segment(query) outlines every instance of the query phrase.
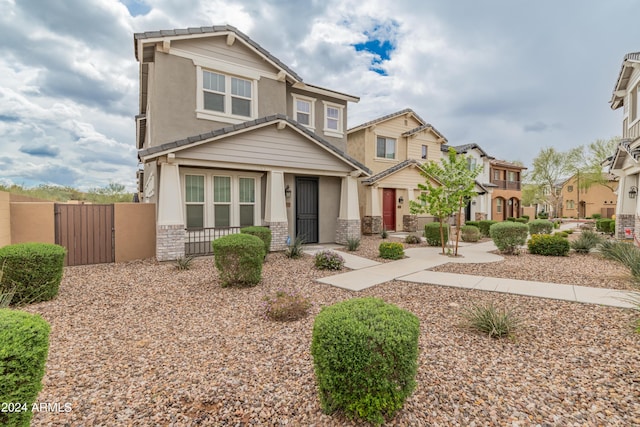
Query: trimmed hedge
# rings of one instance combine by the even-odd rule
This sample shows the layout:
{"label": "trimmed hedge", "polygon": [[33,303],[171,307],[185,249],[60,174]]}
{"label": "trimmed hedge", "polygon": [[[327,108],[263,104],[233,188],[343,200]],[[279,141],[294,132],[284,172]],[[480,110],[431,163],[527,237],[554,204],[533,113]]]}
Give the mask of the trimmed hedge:
{"label": "trimmed hedge", "polygon": [[538,234],[534,234],[528,242],[528,248],[530,253],[533,254],[548,256],[567,256],[570,250],[570,244],[567,239],[560,235]]}
{"label": "trimmed hedge", "polygon": [[240,233],[248,234],[253,235],[260,238],[264,242],[265,256],[269,253],[272,239],[272,233],[269,227],[255,226],[251,226],[249,227],[245,227],[240,229]]}
{"label": "trimmed hedge", "polygon": [[524,224],[528,223],[529,219],[528,218],[520,217],[519,218],[515,218],[515,222],[523,223]]}
{"label": "trimmed hedge", "polygon": [[40,316],[10,309],[0,309],[0,379],[0,403],[21,405],[10,412],[0,412],[0,425],[16,427],[29,426],[32,415],[32,407],[42,387],[42,379],[44,375],[49,343],[48,339],[50,330],[49,324]]}
{"label": "trimmed hedge", "polygon": [[615,220],[611,220],[611,222],[609,224],[609,233],[615,235],[616,231],[616,222]]}
{"label": "trimmed hedge", "polygon": [[[429,246],[442,246],[440,231],[440,222],[433,222],[425,224],[424,231],[424,236]],[[445,242],[448,241],[448,227],[445,223],[443,226],[443,233]]]}
{"label": "trimmed hedge", "polygon": [[529,231],[531,235],[538,234],[549,234],[553,231],[554,227],[554,222],[544,219],[537,219],[528,223]]}
{"label": "trimmed hedge", "polygon": [[508,254],[514,254],[518,252],[520,246],[525,245],[528,234],[528,225],[515,222],[500,222],[492,225],[490,229],[490,235],[496,245],[501,252]]}
{"label": "trimmed hedge", "polygon": [[526,219],[527,223],[529,221],[530,217],[531,216],[525,215],[521,215],[520,219],[521,218]]}
{"label": "trimmed hedge", "polygon": [[480,220],[478,223],[478,227],[480,230],[481,234],[485,237],[490,237],[490,227],[494,224],[498,223],[497,221],[489,220]]}
{"label": "trimmed hedge", "polygon": [[600,218],[596,220],[596,230],[605,233],[610,233],[610,231],[611,223],[615,221],[614,220],[607,218]]}
{"label": "trimmed hedge", "polygon": [[7,246],[0,248],[0,266],[4,265],[4,273],[0,283],[0,294],[3,290],[14,289],[12,304],[25,304],[51,300],[57,296],[60,283],[62,279],[66,249],[59,245],[43,243],[21,243]]}
{"label": "trimmed hedge", "polygon": [[465,221],[465,225],[474,226],[479,228],[479,221]]}
{"label": "trimmed hedge", "polygon": [[379,256],[382,258],[395,260],[399,259],[404,258],[404,248],[402,244],[398,242],[382,242],[379,246]]}
{"label": "trimmed hedge", "polygon": [[548,219],[549,215],[547,212],[541,212],[537,214],[537,218],[540,219]]}
{"label": "trimmed hedge", "polygon": [[419,319],[413,314],[376,298],[355,298],[323,308],[316,317],[313,328],[311,349],[322,409],[328,414],[340,409],[349,417],[357,417],[373,423],[381,423],[390,418],[402,407],[405,400],[414,390],[416,383],[419,329]]}
{"label": "trimmed hedge", "polygon": [[212,241],[212,247],[214,254],[214,259],[215,265],[219,272],[222,286],[236,285],[253,286],[257,284],[261,279],[262,267],[265,254],[264,249],[264,243],[259,237],[249,234],[243,234],[241,233],[224,236]]}
{"label": "trimmed hedge", "polygon": [[464,242],[476,242],[480,239],[481,235],[479,228],[475,226],[471,225],[465,225],[461,227],[461,237]]}

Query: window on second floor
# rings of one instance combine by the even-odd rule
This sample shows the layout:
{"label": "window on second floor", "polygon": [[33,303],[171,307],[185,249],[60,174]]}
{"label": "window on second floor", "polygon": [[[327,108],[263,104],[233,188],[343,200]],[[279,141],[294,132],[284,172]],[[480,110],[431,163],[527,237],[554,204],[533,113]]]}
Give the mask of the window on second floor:
{"label": "window on second floor", "polygon": [[475,169],[477,164],[477,160],[476,159],[472,157],[468,157],[467,160],[467,166],[469,170],[473,170]]}
{"label": "window on second floor", "polygon": [[396,140],[391,138],[387,138],[378,136],[377,138],[376,153],[376,157],[381,158],[392,159],[396,159]]}
{"label": "window on second floor", "polygon": [[297,94],[293,94],[293,114],[296,121],[306,127],[313,129],[315,128],[315,99],[303,96]]}
{"label": "window on second floor", "polygon": [[426,145],[422,145],[421,150],[421,159],[425,159],[426,161],[428,152],[428,147]]}
{"label": "window on second floor", "polygon": [[630,118],[630,123],[638,119],[638,114],[640,107],[640,84],[639,84],[629,92],[629,101],[630,99],[629,106],[630,110],[629,114]]}
{"label": "window on second floor", "polygon": [[573,185],[569,185],[567,188],[568,193],[569,192],[573,192]]}
{"label": "window on second floor", "polygon": [[493,173],[493,179],[497,181],[500,180],[501,180],[501,171],[497,170],[494,170]]}
{"label": "window on second floor", "polygon": [[344,106],[323,101],[324,107],[324,130],[325,135],[335,137],[342,138],[344,134],[343,131],[343,114]]}
{"label": "window on second floor", "polygon": [[513,171],[508,171],[507,175],[508,177],[508,181],[513,182],[517,181],[517,173]]}
{"label": "window on second floor", "polygon": [[247,119],[255,116],[255,96],[254,81],[224,74],[204,69],[198,66],[198,85],[199,95],[197,103],[197,108],[198,118],[226,121],[233,123],[239,123]]}
{"label": "window on second floor", "polygon": [[573,200],[567,200],[566,204],[566,208],[569,209],[575,209],[575,204]]}

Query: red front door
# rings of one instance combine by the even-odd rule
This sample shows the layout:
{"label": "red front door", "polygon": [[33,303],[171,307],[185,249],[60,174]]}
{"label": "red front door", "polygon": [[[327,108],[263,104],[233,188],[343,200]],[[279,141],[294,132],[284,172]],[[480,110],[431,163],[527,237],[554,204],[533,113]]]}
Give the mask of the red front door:
{"label": "red front door", "polygon": [[396,193],[395,189],[388,189],[384,188],[383,191],[383,225],[385,230],[391,231],[395,231],[396,225],[396,196],[395,198]]}

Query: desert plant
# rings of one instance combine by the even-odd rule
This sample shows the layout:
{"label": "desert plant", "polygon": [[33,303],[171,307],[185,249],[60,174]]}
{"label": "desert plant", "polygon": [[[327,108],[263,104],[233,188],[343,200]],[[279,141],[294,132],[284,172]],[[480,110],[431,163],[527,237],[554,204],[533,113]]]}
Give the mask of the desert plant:
{"label": "desert plant", "polygon": [[405,237],[405,243],[410,244],[417,244],[421,243],[421,241],[420,237],[417,236],[412,234],[410,234]]}
{"label": "desert plant", "polygon": [[557,231],[553,234],[556,236],[562,237],[564,238],[568,238],[569,235],[570,234],[565,231]]}
{"label": "desert plant", "polygon": [[553,231],[554,227],[554,222],[544,219],[538,219],[529,222],[528,225],[529,231],[531,235],[536,234],[549,234]]}
{"label": "desert plant", "polygon": [[380,234],[381,238],[384,239],[388,238],[389,234],[387,230],[383,226],[383,228]]}
{"label": "desert plant", "polygon": [[264,243],[261,239],[254,235],[253,234],[233,234],[221,237],[212,242],[212,246],[214,254],[215,265],[219,272],[222,286],[225,287],[230,285],[253,286],[260,282],[262,273],[262,269],[264,258]]}
{"label": "desert plant", "polygon": [[251,226],[247,227],[240,228],[240,233],[250,234],[260,238],[264,244],[264,249],[265,257],[269,252],[272,239],[272,233],[270,228],[261,226]]}
{"label": "desert plant", "polygon": [[599,250],[602,256],[608,259],[611,259],[619,262],[629,269],[634,279],[638,282],[640,282],[640,249],[631,243],[610,240],[606,240],[599,245]]}
{"label": "desert plant", "polygon": [[528,229],[527,225],[514,222],[502,222],[493,224],[490,229],[490,236],[500,251],[506,254],[515,254],[519,252],[519,248],[525,244],[528,234]]}
{"label": "desert plant", "polygon": [[313,327],[311,349],[322,409],[326,414],[341,409],[350,417],[356,417],[378,424],[393,416],[402,406],[407,397],[411,395],[416,385],[419,327],[419,319],[411,313],[376,298],[355,298],[323,308],[316,318]]}
{"label": "desert plant", "polygon": [[297,292],[293,291],[278,290],[274,295],[263,297],[263,314],[265,318],[278,321],[293,321],[307,316],[308,312],[312,305],[311,300]]}
{"label": "desert plant", "polygon": [[548,256],[567,256],[570,250],[570,245],[567,239],[559,235],[539,234],[532,235],[527,244],[529,252],[532,254]]}
{"label": "desert plant", "polygon": [[331,250],[324,250],[316,253],[315,256],[315,264],[316,268],[323,270],[340,270],[343,268],[345,261],[343,257],[336,252]]}
{"label": "desert plant", "polygon": [[509,217],[508,218],[507,216],[506,221],[515,222],[516,218],[512,216]]}
{"label": "desert plant", "polygon": [[190,270],[194,257],[192,256],[186,256],[182,257],[178,257],[174,262],[176,269],[181,270]]}
{"label": "desert plant", "polygon": [[[424,236],[429,246],[442,246],[441,237],[440,223],[436,222],[425,224],[424,231]],[[442,230],[445,242],[448,241],[448,227],[445,226]]]}
{"label": "desert plant", "polygon": [[591,215],[592,220],[593,219],[597,219],[595,220],[602,218],[602,215],[597,213],[595,213]]}
{"label": "desert plant", "polygon": [[379,256],[382,258],[395,260],[400,259],[404,257],[404,248],[402,244],[397,242],[382,242],[379,246]]}
{"label": "desert plant", "polygon": [[361,243],[361,239],[358,237],[349,237],[346,239],[347,245],[348,252],[349,251],[356,251],[359,247]]}
{"label": "desert plant", "polygon": [[0,285],[1,289],[14,289],[12,304],[17,305],[50,300],[57,295],[63,272],[66,249],[59,245],[43,243],[22,243],[0,247],[0,263],[4,263],[4,273]]}
{"label": "desert plant", "polygon": [[285,254],[288,258],[297,259],[303,256],[303,251],[304,239],[300,236],[296,236],[293,241],[290,241],[285,252]]}
{"label": "desert plant", "polygon": [[471,225],[466,225],[461,228],[461,237],[464,242],[476,242],[480,239],[481,235],[479,228],[475,226]]}
{"label": "desert plant", "polygon": [[614,221],[608,218],[600,218],[596,220],[596,230],[601,232],[604,233],[609,233],[610,231],[610,224]]}
{"label": "desert plant", "polygon": [[616,231],[616,224],[615,220],[611,220],[611,221],[609,224],[609,234],[615,235]]}
{"label": "desert plant", "polygon": [[5,308],[0,310],[0,375],[2,379],[0,383],[0,401],[4,405],[8,404],[15,405],[12,411],[6,411],[5,407],[0,413],[0,425],[7,426],[29,426],[32,415],[32,407],[42,387],[42,381],[45,371],[45,364],[48,352],[50,326],[41,316],[20,311]]}
{"label": "desert plant", "polygon": [[547,212],[541,212],[537,214],[537,219],[548,219],[549,216]]}
{"label": "desert plant", "polygon": [[488,334],[491,338],[510,337],[519,326],[521,322],[519,318],[510,311],[505,309],[496,307],[492,302],[487,304],[476,304],[463,310],[462,315],[466,322],[467,326],[475,330]]}
{"label": "desert plant", "polygon": [[598,246],[603,240],[601,236],[594,232],[589,230],[584,230],[576,240],[570,242],[570,246],[575,252],[580,253],[588,253],[594,248]]}
{"label": "desert plant", "polygon": [[531,216],[525,215],[521,215],[521,217],[519,218],[526,219],[527,223],[529,221],[530,217]]}
{"label": "desert plant", "polygon": [[490,228],[492,225],[497,223],[497,221],[489,220],[482,220],[478,222],[478,227],[481,233],[484,237],[490,237]]}

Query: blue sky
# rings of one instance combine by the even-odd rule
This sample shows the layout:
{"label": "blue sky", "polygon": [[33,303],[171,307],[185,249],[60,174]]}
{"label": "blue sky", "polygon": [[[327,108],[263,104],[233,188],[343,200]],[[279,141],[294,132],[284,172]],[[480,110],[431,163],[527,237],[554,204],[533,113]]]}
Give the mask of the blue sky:
{"label": "blue sky", "polygon": [[43,183],[75,186],[85,190],[115,182],[134,188],[137,165],[134,118],[138,105],[138,69],[133,52],[133,32],[223,24],[234,25],[296,71],[307,82],[361,97],[361,102],[349,106],[348,127],[409,107],[444,134],[452,144],[476,143],[497,158],[529,164],[541,148],[551,146],[563,150],[621,133],[621,112],[610,110],[608,103],[624,54],[640,50],[639,4],[634,0],[513,2],[509,0],[461,0],[454,2],[422,0],[350,0],[302,1],[268,0],[207,1],[191,0],[72,0],[44,2],[37,0],[0,0],[0,77],[0,183],[34,186]]}

